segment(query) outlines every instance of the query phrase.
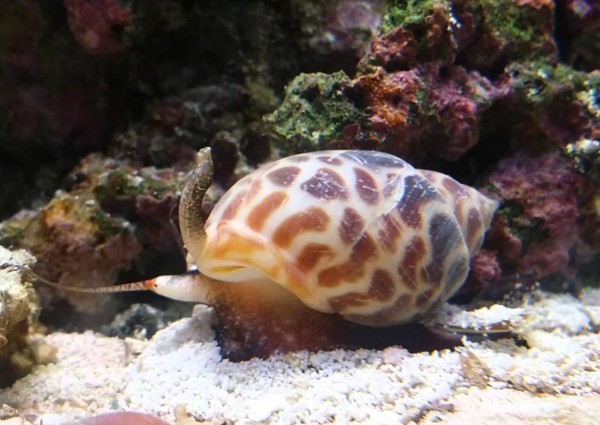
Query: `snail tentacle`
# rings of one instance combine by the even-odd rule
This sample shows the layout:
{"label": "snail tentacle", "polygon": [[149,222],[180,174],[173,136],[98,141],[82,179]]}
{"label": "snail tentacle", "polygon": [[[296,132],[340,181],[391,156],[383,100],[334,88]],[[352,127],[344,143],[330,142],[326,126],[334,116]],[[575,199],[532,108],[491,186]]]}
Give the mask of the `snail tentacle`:
{"label": "snail tentacle", "polygon": [[179,207],[179,221],[180,231],[184,246],[190,255],[195,259],[199,259],[206,243],[206,233],[204,229],[204,220],[202,219],[201,208],[203,198],[206,192],[212,183],[213,165],[210,148],[208,147],[200,150],[197,155],[196,162],[197,166],[192,172],[185,187],[182,192]]}
{"label": "snail tentacle", "polygon": [[123,292],[144,291],[153,290],[152,288],[154,279],[144,280],[111,286],[93,287],[75,287],[62,284],[44,278],[28,267],[21,267],[26,270],[26,272],[31,274],[35,279],[50,287],[71,292],[84,293],[112,293]]}
{"label": "snail tentacle", "polygon": [[39,275],[29,268],[27,268],[27,272],[34,276],[37,280],[51,287],[69,292],[97,294],[102,293],[115,293],[141,291],[150,291],[162,296],[179,301],[200,303],[212,305],[209,295],[211,289],[210,280],[196,271],[193,271],[178,275],[164,275],[150,279],[111,286],[105,286],[92,288],[86,287],[75,287],[61,284],[47,279]]}

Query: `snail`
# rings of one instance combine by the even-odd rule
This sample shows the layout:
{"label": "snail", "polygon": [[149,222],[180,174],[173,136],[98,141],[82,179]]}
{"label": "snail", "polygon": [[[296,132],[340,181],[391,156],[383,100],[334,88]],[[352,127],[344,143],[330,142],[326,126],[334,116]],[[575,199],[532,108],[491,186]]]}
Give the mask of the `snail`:
{"label": "snail", "polygon": [[[394,326],[416,321],[425,317],[456,293],[467,277],[470,259],[480,248],[498,203],[474,189],[438,172],[417,169],[394,155],[374,151],[336,150],[300,154],[275,161],[263,166],[240,180],[220,199],[205,222],[199,210],[212,178],[212,161],[209,147],[198,152],[196,167],[182,193],[179,210],[180,233],[188,256],[189,272],[106,288],[80,289],[89,292],[111,292],[131,290],[150,290],[170,298],[209,304],[219,308],[225,331],[236,335],[234,345],[260,345],[265,353],[299,347],[328,345],[323,336],[337,334],[343,321],[374,328]],[[251,342],[252,338],[263,338],[263,342]]]}

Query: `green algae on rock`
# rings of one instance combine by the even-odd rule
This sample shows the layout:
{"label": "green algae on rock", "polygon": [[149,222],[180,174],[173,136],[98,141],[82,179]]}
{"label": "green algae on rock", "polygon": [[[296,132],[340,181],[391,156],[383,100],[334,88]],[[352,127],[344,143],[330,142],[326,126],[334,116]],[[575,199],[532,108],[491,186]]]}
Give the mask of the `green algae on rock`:
{"label": "green algae on rock", "polygon": [[482,33],[479,38],[473,45],[473,51],[478,54],[470,54],[470,66],[488,67],[492,64],[500,62],[505,64],[517,60],[530,60],[536,58],[556,59],[557,55],[556,44],[553,37],[554,25],[554,2],[550,0],[524,0],[520,1],[506,0],[484,0],[477,2],[480,7],[481,29]]}
{"label": "green algae on rock", "polygon": [[512,61],[534,58],[556,58],[556,46],[553,39],[554,21],[554,3],[549,0],[514,1],[510,0],[490,0],[474,1],[454,0],[400,1],[396,0],[388,3],[381,27],[381,38],[384,40],[400,29],[406,33],[404,37],[407,43],[413,46],[418,63],[435,60],[451,64],[459,54],[460,61],[471,68],[490,69],[500,67]]}
{"label": "green algae on rock", "polygon": [[583,138],[596,139],[600,138],[600,102],[598,97],[600,92],[600,72],[585,73],[560,64],[551,64],[544,61],[532,61],[534,62],[514,63],[507,67],[506,72],[513,95],[516,109],[512,114],[516,117],[514,136],[517,144],[532,147],[545,146],[563,148],[566,144],[575,142]]}
{"label": "green algae on rock", "polygon": [[309,151],[329,148],[331,141],[342,140],[344,128],[347,124],[354,124],[363,120],[363,114],[350,100],[346,91],[350,84],[350,79],[344,72],[340,71],[332,74],[317,73],[313,74],[300,74],[288,85],[284,102],[277,110],[265,118],[274,132],[286,141],[279,146],[287,153]]}
{"label": "green algae on rock", "polygon": [[[457,48],[452,21],[457,19],[452,15],[452,2],[436,0],[411,0],[409,1],[389,1],[385,11],[381,27],[381,40],[385,40],[388,36],[392,38],[397,37],[398,30],[402,32],[404,48],[409,48],[414,51],[414,61],[404,62],[404,66],[413,66],[417,61],[422,62],[432,60],[438,60],[452,64]],[[363,60],[362,66],[371,61],[378,62],[377,56],[368,54]]]}
{"label": "green algae on rock", "polygon": [[352,80],[342,73],[328,74],[302,74],[289,85],[282,105],[265,119],[278,137],[277,142],[285,154],[343,147],[365,148],[387,151],[411,161],[418,160],[428,153],[449,160],[457,160],[477,143],[480,117],[495,101],[505,95],[505,91],[496,89],[487,79],[476,72],[469,72],[458,66],[446,66],[444,77],[440,77],[438,65],[430,65],[404,71],[386,72],[383,67],[371,67],[368,73],[360,73]]}

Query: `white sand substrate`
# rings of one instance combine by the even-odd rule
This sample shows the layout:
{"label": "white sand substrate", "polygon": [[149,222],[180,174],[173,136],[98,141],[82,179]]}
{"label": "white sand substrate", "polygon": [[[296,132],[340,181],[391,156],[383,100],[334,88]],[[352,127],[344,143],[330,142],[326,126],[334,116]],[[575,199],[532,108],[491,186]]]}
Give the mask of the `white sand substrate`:
{"label": "white sand substrate", "polygon": [[[39,337],[40,342],[57,347],[56,362],[37,368],[34,372],[0,393],[0,413],[4,409],[4,418],[20,414],[22,422],[48,425],[65,423],[75,418],[115,410],[132,410],[155,414],[172,423],[296,424],[355,423],[378,424],[600,424],[600,289],[586,289],[579,301],[571,296],[536,292],[527,296],[518,308],[494,307],[460,315],[510,324],[526,345],[512,338],[480,342],[467,342],[465,346],[453,351],[411,354],[400,347],[391,347],[382,351],[368,350],[309,353],[303,352],[235,363],[221,359],[211,326],[213,316],[211,308],[198,306],[192,317],[177,321],[155,335],[150,341],[122,340],[90,333],[78,334],[57,333]],[[184,410],[191,416],[182,420]]]}

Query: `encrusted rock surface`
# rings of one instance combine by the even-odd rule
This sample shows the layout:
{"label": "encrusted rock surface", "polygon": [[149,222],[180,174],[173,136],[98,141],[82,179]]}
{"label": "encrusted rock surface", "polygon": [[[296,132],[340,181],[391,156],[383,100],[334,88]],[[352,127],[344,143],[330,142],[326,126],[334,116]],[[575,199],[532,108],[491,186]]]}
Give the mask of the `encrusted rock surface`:
{"label": "encrusted rock surface", "polygon": [[[50,202],[37,210],[22,212],[0,224],[0,242],[26,249],[37,257],[36,272],[46,278],[71,286],[94,287],[112,283],[122,271],[132,268],[135,260],[144,262],[140,257],[143,247],[152,247],[156,255],[169,250],[178,251],[179,242],[175,228],[171,220],[188,171],[185,167],[179,168],[158,169],[154,167],[140,167],[124,160],[120,161],[96,155],[89,155],[70,173],[68,190],[58,191]],[[77,309],[91,313],[104,309],[111,310],[106,303],[107,297],[62,293]],[[183,269],[183,257],[178,263]],[[213,198],[216,189],[212,189]]]}
{"label": "encrusted rock surface", "polygon": [[30,266],[36,260],[24,251],[10,251],[0,246],[0,387],[8,385],[17,378],[28,373],[36,363],[35,353],[30,343],[29,335],[36,323],[36,318],[39,308],[37,302],[37,296],[30,283],[25,270],[19,267]]}

